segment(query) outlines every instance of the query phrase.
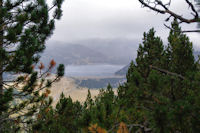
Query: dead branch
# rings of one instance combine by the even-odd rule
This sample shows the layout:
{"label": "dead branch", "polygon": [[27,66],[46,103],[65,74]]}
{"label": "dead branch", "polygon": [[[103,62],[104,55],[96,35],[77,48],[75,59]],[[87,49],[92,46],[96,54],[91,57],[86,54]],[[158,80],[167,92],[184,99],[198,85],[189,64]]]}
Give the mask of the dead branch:
{"label": "dead branch", "polygon": [[164,69],[159,68],[155,66],[150,65],[149,67],[152,69],[156,70],[162,73],[166,73],[164,74],[175,76],[179,78],[184,80],[186,78],[180,74],[174,73]]}
{"label": "dead branch", "polygon": [[[184,17],[183,16],[176,13],[168,8],[167,6],[170,6],[171,2],[171,0],[166,4],[163,4],[161,0],[154,0],[152,3],[151,0],[139,0],[139,1],[143,6],[148,8],[152,10],[161,14],[167,14],[171,16],[169,17],[173,17],[177,19],[181,22],[188,23],[188,24],[193,23],[198,23],[200,18],[199,17],[198,11],[196,10],[194,5],[188,0],[185,0],[187,4],[188,4],[192,11],[192,13],[194,17],[191,19]],[[153,3],[155,5],[149,5]]]}
{"label": "dead branch", "polygon": [[[200,32],[200,30],[184,30],[182,31],[181,32],[184,33],[189,33],[196,32]],[[164,25],[165,27],[171,30],[176,32],[180,32],[180,31],[176,31],[176,30],[169,26],[165,24]]]}

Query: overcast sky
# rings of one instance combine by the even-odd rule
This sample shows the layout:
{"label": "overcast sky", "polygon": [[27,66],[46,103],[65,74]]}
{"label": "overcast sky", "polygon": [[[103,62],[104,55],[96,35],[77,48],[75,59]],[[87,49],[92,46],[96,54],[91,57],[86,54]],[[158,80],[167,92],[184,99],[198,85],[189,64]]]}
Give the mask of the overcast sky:
{"label": "overcast sky", "polygon": [[[157,32],[157,35],[161,36],[165,41],[168,34],[169,30],[164,27],[163,23],[167,16],[165,15],[160,15],[146,8],[141,8],[141,4],[136,0],[65,0],[63,7],[63,14],[62,19],[56,22],[56,29],[54,32],[54,34],[49,41],[75,42],[77,42],[84,40],[97,38],[102,39],[126,39],[141,40],[144,31],[148,31],[153,26]],[[188,11],[188,6],[184,5],[184,1],[180,0],[173,0],[177,2],[173,4],[171,8],[181,12]],[[198,43],[200,40],[200,34],[193,33],[189,35],[195,44],[196,46],[200,46]],[[184,25],[185,30],[186,29],[190,28],[194,29],[196,25]]]}

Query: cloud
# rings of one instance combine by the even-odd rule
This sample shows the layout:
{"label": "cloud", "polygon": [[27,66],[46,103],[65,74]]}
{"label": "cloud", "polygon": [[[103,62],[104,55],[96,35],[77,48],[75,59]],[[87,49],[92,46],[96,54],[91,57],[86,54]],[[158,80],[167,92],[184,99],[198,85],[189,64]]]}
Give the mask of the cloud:
{"label": "cloud", "polygon": [[[63,7],[64,10],[62,19],[56,22],[56,29],[53,36],[49,41],[56,40],[67,42],[71,42],[89,39],[92,38],[102,38],[100,39],[107,38],[118,38],[137,39],[137,40],[142,38],[143,32],[148,31],[153,26],[157,32],[157,35],[160,35],[165,41],[168,34],[168,30],[163,25],[164,21],[167,16],[158,14],[146,8],[141,8],[141,4],[136,0],[65,0]],[[183,7],[187,5],[180,6],[180,1],[173,4],[172,8],[178,11],[180,10],[184,12],[186,8]],[[190,34],[191,38],[195,39],[196,43],[198,39],[197,34]],[[187,28],[195,28],[195,25],[183,25]]]}

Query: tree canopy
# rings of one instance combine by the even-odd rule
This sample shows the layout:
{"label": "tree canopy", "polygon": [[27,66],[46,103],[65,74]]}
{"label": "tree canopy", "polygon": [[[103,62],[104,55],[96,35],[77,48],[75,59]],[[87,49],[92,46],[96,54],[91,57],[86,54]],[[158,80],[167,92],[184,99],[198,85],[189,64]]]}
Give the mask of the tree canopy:
{"label": "tree canopy", "polygon": [[72,98],[66,98],[62,95],[55,109],[52,108],[48,113],[44,111],[40,113],[42,115],[35,124],[32,131],[41,132],[59,132],[63,131],[68,132],[80,132],[105,133],[109,132],[126,133],[130,132],[157,133],[162,133],[177,132],[184,133],[193,132],[195,133],[200,132],[200,120],[199,113],[200,105],[199,84],[200,75],[199,62],[194,59],[192,43],[186,35],[182,33],[177,21],[175,19],[171,25],[175,30],[171,30],[168,37],[168,44],[164,46],[163,42],[160,37],[156,36],[156,32],[153,28],[143,34],[143,42],[139,45],[137,57],[135,61],[131,63],[127,75],[127,81],[117,88],[117,94],[115,94],[112,87],[108,85],[107,89],[100,91],[98,96],[93,99],[91,98],[90,90],[86,100],[83,105],[78,102],[72,102]]}
{"label": "tree canopy", "polygon": [[[62,75],[63,77],[64,66],[60,65],[58,68],[58,72],[54,80],[50,80],[46,81],[45,79],[49,71],[55,66],[55,62],[53,59],[44,73],[37,71],[39,70],[41,71],[44,67],[41,62],[40,67],[38,63],[39,63],[40,54],[45,48],[45,42],[52,34],[55,27],[55,20],[61,19],[62,13],[61,6],[64,0],[53,0],[52,5],[48,5],[45,0],[0,0],[0,106],[0,132],[14,131],[16,129],[17,131],[19,127],[14,127],[12,123],[17,123],[24,124],[23,128],[24,127],[28,127],[28,125],[31,121],[34,113],[37,112],[39,104],[41,106],[47,96],[48,92],[49,94],[48,88],[42,95],[40,91],[51,85],[51,83],[57,81]],[[46,104],[46,105],[50,104],[52,100],[50,98]],[[12,75],[8,78],[4,75]],[[10,129],[8,128],[11,123]],[[17,75],[16,77],[13,75]],[[39,66],[38,68],[35,67]]]}

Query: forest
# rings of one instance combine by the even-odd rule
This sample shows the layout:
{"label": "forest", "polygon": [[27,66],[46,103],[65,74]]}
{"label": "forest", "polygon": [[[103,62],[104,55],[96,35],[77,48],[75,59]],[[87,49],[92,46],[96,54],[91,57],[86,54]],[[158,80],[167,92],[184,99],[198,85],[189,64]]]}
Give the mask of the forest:
{"label": "forest", "polygon": [[[170,9],[171,4],[171,0],[167,2],[160,0],[138,0],[143,8],[151,10],[156,13],[169,16],[165,21],[171,24],[169,25],[164,24],[169,31],[167,38],[167,42],[163,41],[160,36],[156,34],[156,30],[152,28],[142,34],[142,41],[137,50],[137,58],[130,63],[126,76],[126,81],[117,87],[116,94],[111,85],[109,84],[106,89],[100,89],[98,95],[93,98],[89,89],[86,100],[83,103],[78,101],[73,101],[71,97],[67,97],[62,93],[55,107],[52,105],[53,99],[50,95],[51,91],[51,87],[55,82],[59,82],[64,75],[65,68],[63,64],[57,66],[54,78],[48,78],[52,71],[56,66],[56,60],[51,60],[47,66],[40,62],[40,55],[45,49],[45,43],[51,36],[55,28],[55,22],[61,19],[62,15],[62,5],[65,0],[53,0],[52,5],[48,5],[45,0],[0,0],[0,101],[0,133],[30,133],[128,133],[200,133],[200,127],[200,57],[195,60],[193,43],[187,35],[187,33],[196,32],[200,32],[199,27],[200,19],[199,15],[200,9],[200,1],[196,0],[183,0],[189,6],[185,11],[191,13],[192,18],[180,14]],[[193,24],[197,24],[197,29],[192,29],[186,30],[182,24]],[[13,78],[4,78],[5,72],[15,76]]]}

